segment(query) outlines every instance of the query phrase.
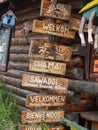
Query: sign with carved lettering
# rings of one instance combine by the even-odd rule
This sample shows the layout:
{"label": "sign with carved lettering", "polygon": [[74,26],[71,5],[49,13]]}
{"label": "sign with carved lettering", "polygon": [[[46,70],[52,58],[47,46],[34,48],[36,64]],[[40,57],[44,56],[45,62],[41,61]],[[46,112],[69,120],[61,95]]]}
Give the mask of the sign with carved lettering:
{"label": "sign with carved lettering", "polygon": [[53,95],[39,94],[40,95],[36,94],[38,95],[34,94],[29,94],[28,96],[27,94],[26,106],[29,107],[34,107],[49,106],[64,106],[66,102],[66,96],[64,95]]}
{"label": "sign with carved lettering", "polygon": [[[19,125],[19,130],[42,130],[44,129],[40,126],[28,125]],[[64,127],[62,126],[51,126],[53,127],[49,127],[48,130],[64,130]]]}
{"label": "sign with carved lettering", "polygon": [[53,18],[64,20],[69,20],[70,19],[71,11],[71,6],[65,4],[55,3],[50,1],[52,0],[42,0],[41,5],[40,15],[43,16]]}
{"label": "sign with carved lettering", "polygon": [[28,124],[39,123],[43,121],[52,123],[53,122],[60,122],[60,118],[63,117],[64,117],[64,111],[60,110],[52,110],[50,111],[32,111],[34,112],[30,111],[22,111],[21,118],[21,123],[24,124]]}
{"label": "sign with carved lettering", "polygon": [[66,63],[54,62],[50,61],[38,60],[30,60],[29,67],[29,71],[37,72],[41,72],[53,74],[65,75],[66,69]]}
{"label": "sign with carved lettering", "polygon": [[42,75],[36,75],[38,74],[34,75],[36,74],[30,75],[28,75],[24,74],[22,78],[22,86],[25,87],[40,88],[50,89],[56,91],[57,89],[60,93],[61,92],[65,93],[68,88],[68,79],[64,78],[60,78],[52,76]]}
{"label": "sign with carved lettering", "polygon": [[63,37],[73,39],[75,38],[75,31],[73,31],[69,29],[69,25],[63,24],[65,25],[59,24],[57,24],[49,22],[37,20],[34,20],[33,22],[33,26],[32,31],[37,33],[48,34],[49,35],[50,34],[51,35]]}
{"label": "sign with carved lettering", "polygon": [[71,59],[72,53],[72,47],[62,45],[58,45],[55,43],[56,44],[44,43],[46,42],[31,41],[30,49],[29,54],[31,58],[32,56],[33,60],[34,58],[45,59],[60,61],[65,61],[63,62],[68,61],[72,60]]}

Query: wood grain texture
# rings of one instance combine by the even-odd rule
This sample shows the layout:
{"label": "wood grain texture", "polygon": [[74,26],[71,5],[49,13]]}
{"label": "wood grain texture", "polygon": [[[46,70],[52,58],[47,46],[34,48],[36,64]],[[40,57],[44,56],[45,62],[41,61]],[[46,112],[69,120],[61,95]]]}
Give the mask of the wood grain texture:
{"label": "wood grain texture", "polygon": [[70,30],[68,26],[69,25],[55,24],[51,22],[42,21],[38,20],[34,20],[33,22],[33,26],[32,31],[36,33],[39,33],[51,35],[62,37],[74,39],[75,37],[75,31]]}
{"label": "wood grain texture", "polygon": [[23,87],[40,88],[49,89],[56,90],[60,92],[61,90],[61,92],[65,92],[67,90],[68,84],[68,79],[55,77],[54,76],[40,75],[42,74],[38,75],[37,74],[35,75],[23,75],[22,80],[22,85]]}
{"label": "wood grain texture", "polygon": [[29,67],[29,71],[38,72],[46,73],[58,75],[65,75],[66,69],[66,63],[55,62],[51,61],[39,60],[30,60]]}
{"label": "wood grain texture", "polygon": [[35,112],[29,111],[22,111],[21,118],[21,123],[24,124],[28,124],[39,123],[43,120],[45,120],[45,122],[50,122],[51,123],[56,122],[60,122],[60,117],[64,117],[64,111],[56,110],[52,110],[50,111],[33,111]]}
{"label": "wood grain texture", "polygon": [[64,106],[66,102],[66,98],[65,95],[60,95],[56,94],[58,95],[41,94],[36,95],[32,94],[28,94],[30,95],[27,95],[26,102],[26,106],[29,107],[37,107],[48,106],[52,106],[50,107],[55,106]]}
{"label": "wood grain texture", "polygon": [[46,59],[60,61],[65,61],[63,62],[68,61],[70,61],[72,54],[72,48],[68,46],[60,45],[55,44],[57,43],[52,44],[48,43],[35,41],[31,41],[31,44],[29,54],[31,58],[35,58]]}
{"label": "wood grain texture", "polygon": [[57,3],[53,2],[50,1],[52,0],[42,0],[41,3],[40,15],[43,16],[53,18],[64,20],[69,20],[70,19],[71,11],[71,6],[64,4]]}

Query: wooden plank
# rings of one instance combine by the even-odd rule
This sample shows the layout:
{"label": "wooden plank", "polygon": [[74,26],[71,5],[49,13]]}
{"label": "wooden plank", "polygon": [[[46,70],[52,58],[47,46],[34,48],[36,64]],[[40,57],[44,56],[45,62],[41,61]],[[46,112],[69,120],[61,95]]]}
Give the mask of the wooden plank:
{"label": "wooden plank", "polygon": [[32,111],[34,112],[30,111],[22,111],[21,118],[21,123],[23,124],[25,124],[29,123],[27,124],[39,123],[43,121],[52,123],[53,122],[60,122],[60,118],[63,117],[64,117],[64,111],[59,110],[55,110],[49,111],[50,110],[46,111]]}
{"label": "wooden plank", "polygon": [[50,35],[48,34],[56,36],[64,37],[72,39],[76,38],[75,37],[75,31],[73,31],[69,29],[69,25],[56,24],[49,22],[37,20],[34,20],[33,22],[33,26],[32,31],[38,33],[46,34]]}
{"label": "wooden plank", "polygon": [[47,73],[54,74],[65,75],[66,69],[66,63],[62,63],[49,61],[39,60],[30,60],[29,67],[29,71],[38,72]]}
{"label": "wooden plank", "polygon": [[[42,130],[44,129],[40,126],[28,125],[19,125],[19,130]],[[48,130],[64,130],[64,127],[62,126],[51,126],[53,127],[49,127]]]}
{"label": "wooden plank", "polygon": [[68,87],[68,79],[64,78],[60,78],[51,76],[43,75],[36,75],[38,74],[34,75],[35,74],[31,75],[26,75],[24,74],[22,78],[22,86],[25,87],[37,88],[41,88],[55,90],[56,91],[57,89],[60,93],[60,91],[65,93]]}
{"label": "wooden plank", "polygon": [[34,59],[35,58],[46,59],[58,61],[65,61],[63,62],[67,61],[70,61],[71,59],[72,51],[72,47],[61,45],[57,45],[56,43],[52,44],[43,42],[35,41],[31,41],[31,44],[29,53],[30,57]]}
{"label": "wooden plank", "polygon": [[64,20],[69,20],[70,19],[71,11],[71,6],[65,4],[55,3],[50,1],[52,0],[42,0],[41,5],[40,15],[43,16],[53,18]]}
{"label": "wooden plank", "polygon": [[36,94],[35,95],[33,94],[29,94],[28,96],[27,94],[26,105],[28,107],[35,107],[50,106],[64,106],[66,102],[66,96],[64,95],[56,95],[42,94],[38,94],[40,95]]}

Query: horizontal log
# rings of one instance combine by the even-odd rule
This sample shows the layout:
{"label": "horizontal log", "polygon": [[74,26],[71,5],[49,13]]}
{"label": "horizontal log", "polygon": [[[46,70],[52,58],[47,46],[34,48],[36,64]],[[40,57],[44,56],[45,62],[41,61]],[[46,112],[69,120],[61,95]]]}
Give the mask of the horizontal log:
{"label": "horizontal log", "polygon": [[40,7],[40,3],[35,3],[31,5],[28,6],[30,7],[25,6],[28,8],[22,8],[22,10],[19,10],[15,12],[15,14],[20,15],[27,13],[28,11],[35,10],[39,7]]}
{"label": "horizontal log", "polygon": [[66,105],[65,112],[78,112],[81,111],[79,112],[83,111],[96,110],[97,108],[98,111],[98,108],[96,106],[95,102],[92,100],[84,100],[82,101],[78,104],[72,104]]}
{"label": "horizontal log", "polygon": [[10,69],[14,69],[24,71],[28,71],[28,63],[15,62],[9,61],[8,68]]}
{"label": "horizontal log", "polygon": [[32,16],[32,11],[30,14],[26,14],[18,17],[18,21],[16,22],[21,22],[31,19],[35,19],[39,17],[40,15],[39,14],[39,10],[36,11],[35,10],[33,15]]}
{"label": "horizontal log", "polygon": [[29,111],[29,109],[24,107],[20,105],[16,106],[18,107],[19,114],[21,114],[22,111]]}
{"label": "horizontal log", "polygon": [[91,99],[92,100],[96,100],[96,96],[84,93],[82,95],[81,93],[81,98],[82,100],[86,100]]}
{"label": "horizontal log", "polygon": [[18,105],[24,106],[25,107],[26,98],[20,97],[22,96],[14,95],[16,100],[17,100]]}
{"label": "horizontal log", "polygon": [[6,84],[6,86],[5,86],[7,90],[9,90],[18,95],[22,97],[27,98],[25,97],[29,94],[38,94],[32,91],[27,90],[20,88],[19,88],[16,86],[14,86]]}
{"label": "horizontal log", "polygon": [[18,46],[25,45],[30,45],[30,40],[28,38],[24,37],[20,38],[12,38],[11,41],[11,45],[20,45]]}
{"label": "horizontal log", "polygon": [[24,37],[12,38],[11,43],[11,45],[20,45],[18,46],[24,45],[22,46],[26,45],[30,45],[31,40],[38,40],[36,41],[41,40],[46,42],[47,40],[48,42],[48,37],[45,35],[32,35],[32,36],[25,38],[27,37]]}
{"label": "horizontal log", "polygon": [[84,69],[80,68],[70,67],[68,66],[66,69],[65,77],[67,78],[76,79],[83,80],[84,78]]}
{"label": "horizontal log", "polygon": [[22,62],[26,63],[24,62],[28,63],[29,61],[29,54],[10,54],[9,56],[9,60],[12,61],[17,62],[21,62],[22,65]]}
{"label": "horizontal log", "polygon": [[30,46],[28,45],[24,46],[11,46],[10,49],[10,53],[19,54],[28,54],[29,52],[29,50]]}
{"label": "horizontal log", "polygon": [[14,78],[6,76],[2,76],[2,79],[3,77],[6,81],[6,85],[7,84],[19,87],[20,85],[21,87],[21,80],[19,79]]}
{"label": "horizontal log", "polygon": [[94,95],[96,95],[97,97],[98,93],[98,83],[94,82],[84,81],[77,80],[73,80],[69,79],[68,82],[69,90],[81,93],[86,93]]}
{"label": "horizontal log", "polygon": [[7,73],[4,74],[5,76],[12,77],[19,79],[21,79],[23,74],[25,73],[26,74],[28,72],[18,70],[10,69],[8,69]]}
{"label": "horizontal log", "polygon": [[79,45],[73,45],[72,47],[73,49],[72,54],[75,55],[85,56],[85,49]]}
{"label": "horizontal log", "polygon": [[76,56],[78,57],[72,57],[70,61],[66,62],[67,66],[70,66],[83,68],[84,66],[84,62],[82,57]]}

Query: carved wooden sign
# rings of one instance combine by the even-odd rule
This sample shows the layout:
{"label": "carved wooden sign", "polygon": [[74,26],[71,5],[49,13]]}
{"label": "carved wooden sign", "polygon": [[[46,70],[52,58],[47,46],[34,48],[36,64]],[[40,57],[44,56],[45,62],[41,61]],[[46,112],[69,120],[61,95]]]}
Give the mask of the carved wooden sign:
{"label": "carved wooden sign", "polygon": [[50,1],[52,0],[42,0],[41,5],[40,15],[43,16],[53,18],[64,20],[69,20],[71,13],[71,6],[65,4],[55,3]]}
{"label": "carved wooden sign", "polygon": [[56,36],[64,37],[72,39],[76,38],[75,37],[75,31],[73,31],[69,29],[69,25],[56,24],[49,22],[37,20],[34,20],[33,23],[33,27],[32,31],[38,33],[46,34],[50,35],[48,34]]}
{"label": "carved wooden sign", "polygon": [[29,67],[29,71],[37,72],[41,72],[53,74],[65,75],[66,69],[66,63],[62,63],[49,61],[39,60],[30,60]]}
{"label": "carved wooden sign", "polygon": [[60,91],[64,93],[65,93],[68,88],[68,79],[64,78],[60,78],[52,76],[40,75],[35,74],[37,75],[32,74],[34,75],[28,75],[24,74],[22,78],[22,86],[25,87],[40,88],[50,89],[56,91],[57,89],[60,93]]}
{"label": "carved wooden sign", "polygon": [[[19,125],[19,130],[42,130],[44,129],[40,126],[28,125]],[[64,130],[64,127],[62,126],[55,126],[48,128],[48,130]]]}
{"label": "carved wooden sign", "polygon": [[21,123],[24,124],[28,124],[39,123],[43,121],[52,123],[53,122],[60,122],[60,118],[63,117],[64,117],[64,111],[60,110],[53,110],[51,111],[32,111],[34,112],[30,111],[22,111],[21,118]]}
{"label": "carved wooden sign", "polygon": [[30,57],[34,58],[33,59],[35,58],[46,59],[60,61],[65,61],[63,62],[67,61],[70,61],[71,59],[72,51],[72,47],[61,45],[53,44],[42,42],[35,41],[31,41],[31,44],[29,53]]}
{"label": "carved wooden sign", "polygon": [[29,107],[34,107],[49,106],[64,106],[66,102],[66,96],[64,95],[53,95],[41,94],[37,95],[39,94],[36,95],[30,94],[28,96],[27,94],[26,106]]}

